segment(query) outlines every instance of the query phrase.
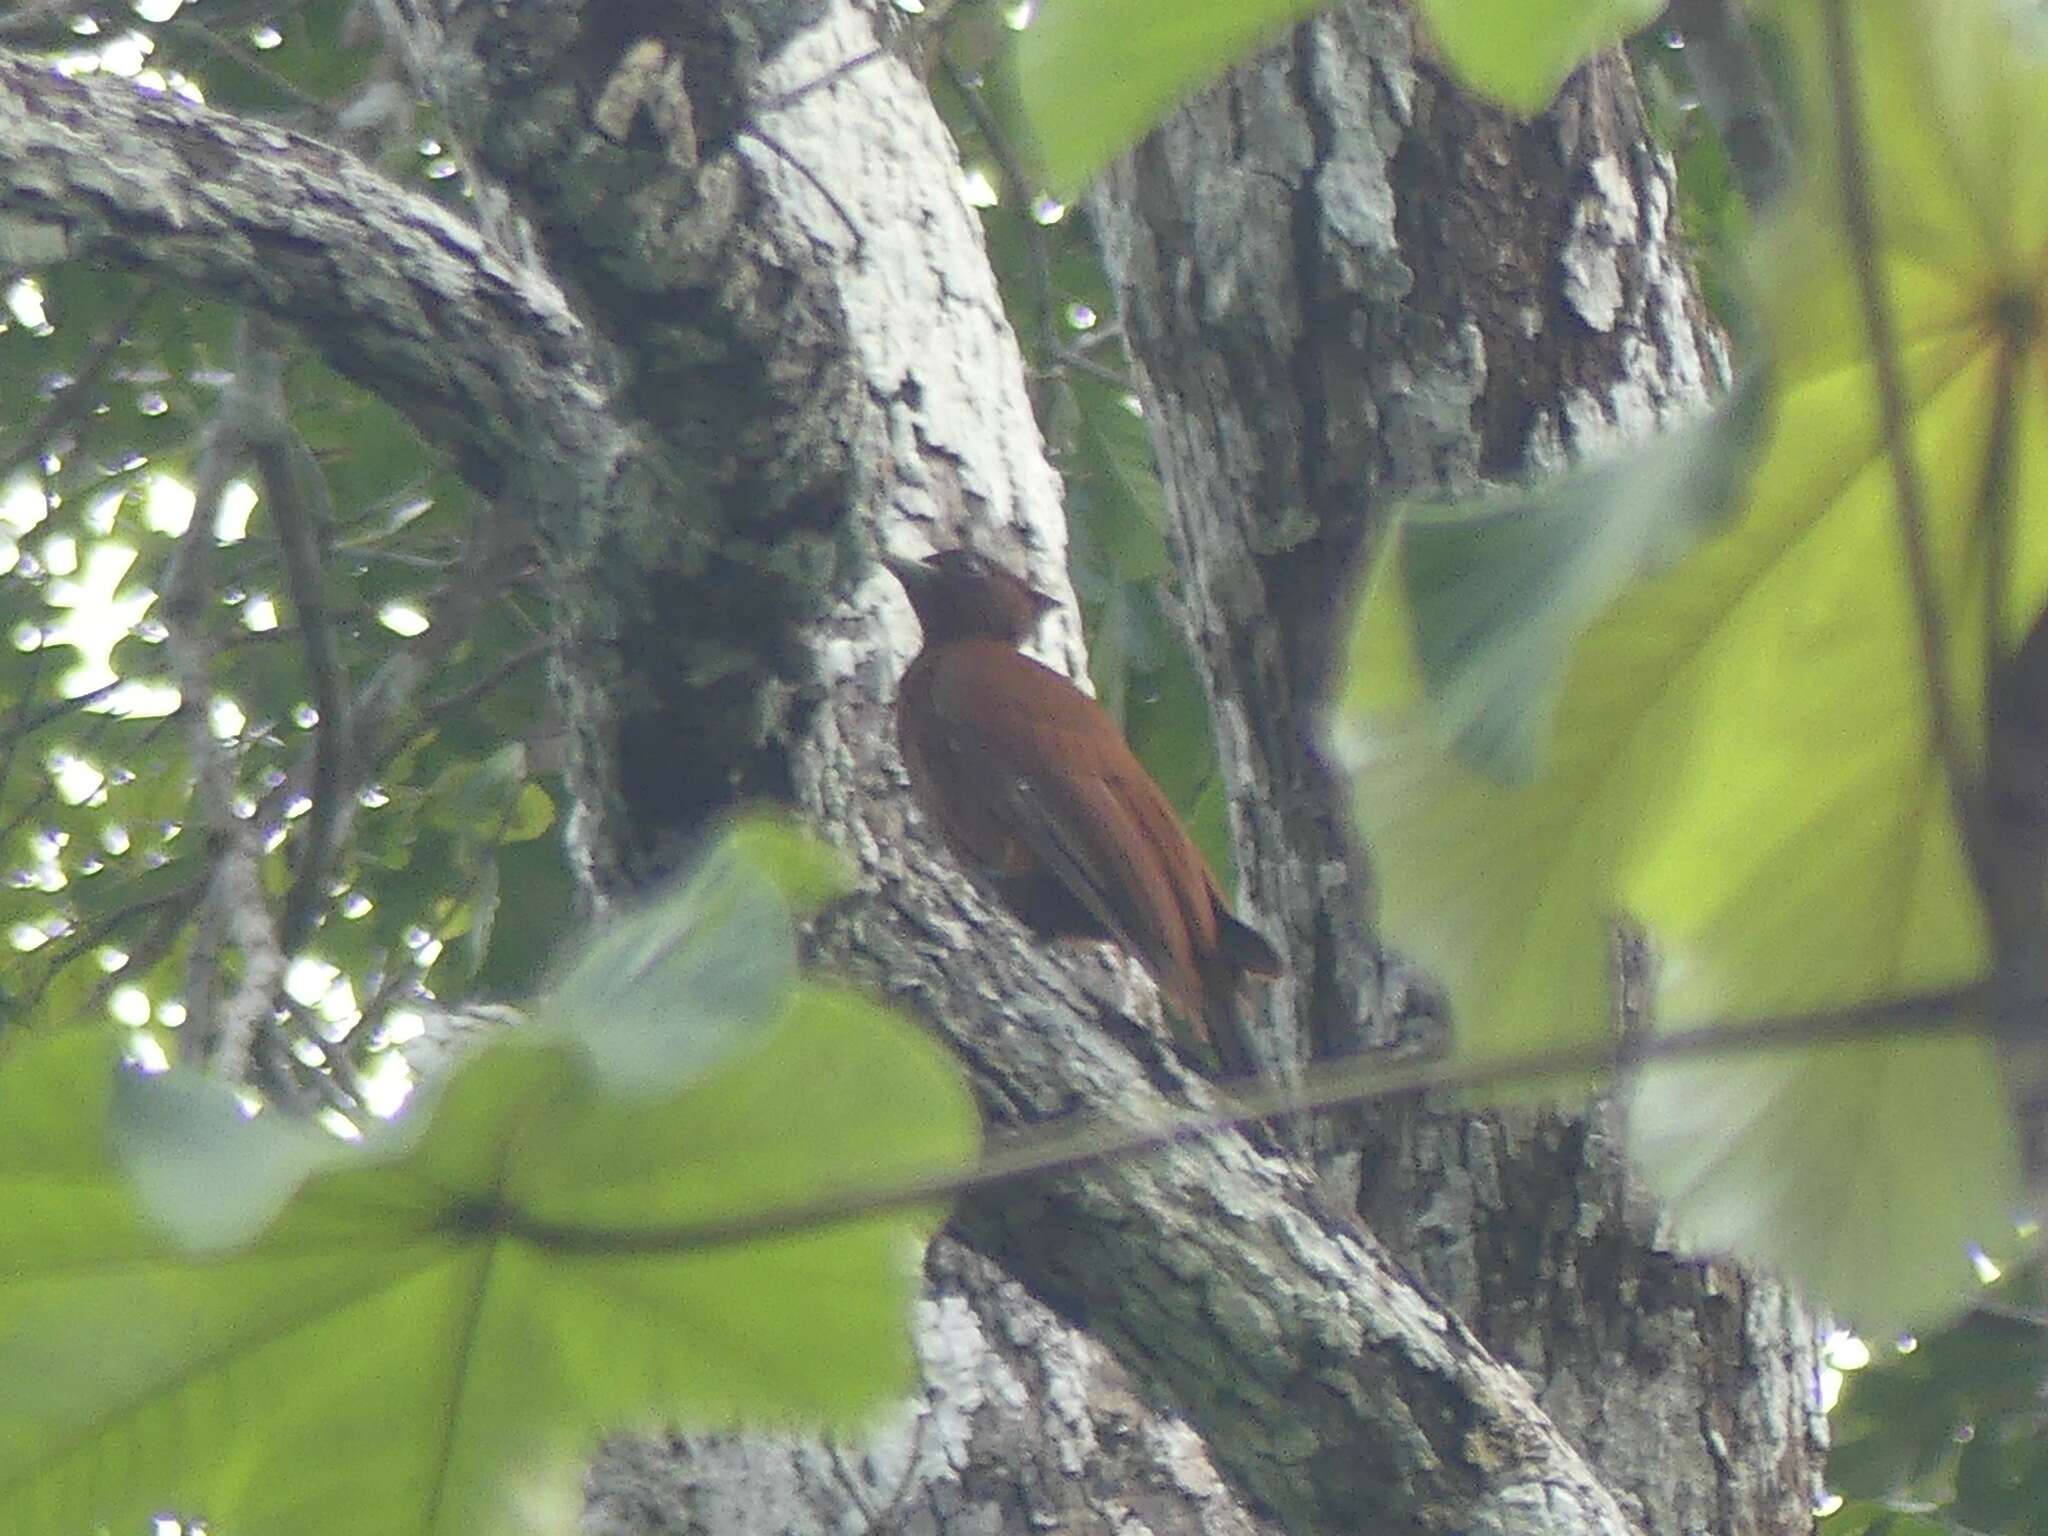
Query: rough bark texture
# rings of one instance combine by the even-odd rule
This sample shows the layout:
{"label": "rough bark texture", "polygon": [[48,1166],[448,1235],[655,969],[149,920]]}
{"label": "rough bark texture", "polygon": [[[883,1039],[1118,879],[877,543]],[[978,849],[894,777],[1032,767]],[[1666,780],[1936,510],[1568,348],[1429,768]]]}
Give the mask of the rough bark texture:
{"label": "rough bark texture", "polygon": [[[1347,843],[1345,795],[1302,726],[1326,690],[1333,628],[1388,505],[1541,469],[1664,425],[1702,402],[1725,368],[1673,235],[1671,168],[1648,144],[1631,83],[1614,59],[1585,69],[1550,114],[1520,125],[1461,96],[1419,55],[1403,12],[1381,4],[1331,13],[1176,114],[1110,177],[1095,206],[1161,447],[1190,630],[1205,659],[1222,734],[1250,903],[1281,935],[1298,987],[1271,992],[1271,1038],[1304,1053],[1350,1048],[1356,1020],[1374,1045],[1428,1037],[1434,1024],[1412,1019],[1400,967],[1374,958],[1366,861]],[[1657,1244],[1654,1212],[1629,1187],[1601,1121],[1531,1113],[1475,1116],[1390,1105],[1321,1141],[1332,1175],[1362,1163],[1361,1216],[1497,1353],[1529,1372],[1546,1407],[1654,1531],[1792,1531],[1809,1525],[1819,1446],[1811,1326],[1777,1286],[1724,1265],[1688,1262]]]}
{"label": "rough bark texture", "polygon": [[949,1239],[940,1239],[928,1260],[928,1292],[918,1311],[917,1334],[928,1395],[857,1445],[835,1446],[792,1438],[709,1436],[622,1439],[608,1448],[593,1471],[587,1529],[594,1536],[653,1536],[683,1528],[708,1532],[860,1531],[919,1533],[1065,1531],[1080,1533],[1185,1532],[1208,1536],[1252,1536],[1279,1528],[1250,1519],[1228,1492],[1196,1433],[1148,1402],[1139,1384],[1098,1345],[1062,1322],[989,1261]]}
{"label": "rough bark texture", "polygon": [[[572,842],[594,900],[643,880],[709,812],[745,794],[791,796],[859,857],[868,889],[815,935],[817,953],[928,1016],[968,1062],[993,1124],[1028,1125],[1084,1109],[1138,1121],[1207,1094],[1163,1049],[1147,984],[1097,953],[1043,953],[953,874],[909,809],[886,719],[894,679],[916,642],[906,603],[864,553],[971,540],[1065,594],[1059,499],[950,143],[915,77],[884,58],[750,127],[748,104],[873,46],[872,17],[860,7],[382,0],[393,37],[478,164],[483,236],[326,147],[103,81],[71,83],[0,56],[0,260],[97,259],[269,309],[302,326],[339,366],[408,409],[504,507],[544,534],[560,617],[557,675],[574,738]],[[974,1206],[932,1256],[917,1328],[926,1392],[860,1448],[750,1438],[622,1443],[592,1473],[591,1524],[599,1530],[1023,1530],[1565,1532],[1792,1530],[1810,1495],[1810,1351],[1774,1292],[1661,1255],[1628,1220],[1598,1138],[1566,1121],[1450,1120],[1419,1114],[1376,1118],[1370,1217],[1409,1259],[1326,1213],[1315,1174],[1242,1136],[1225,1134]],[[1557,457],[1697,397],[1714,365],[1663,224],[1669,195],[1612,70],[1598,70],[1559,117],[1511,131],[1418,70],[1400,18],[1359,10],[1315,24],[1180,119],[1121,172],[1102,212],[1153,391],[1190,603],[1239,786],[1240,867],[1301,981],[1271,1000],[1276,1043],[1342,1042],[1377,973],[1334,788],[1302,741],[1344,564],[1385,495]],[[1055,665],[1079,663],[1070,603],[1044,637]],[[1479,1321],[1476,1330],[1413,1282],[1411,1265]]]}

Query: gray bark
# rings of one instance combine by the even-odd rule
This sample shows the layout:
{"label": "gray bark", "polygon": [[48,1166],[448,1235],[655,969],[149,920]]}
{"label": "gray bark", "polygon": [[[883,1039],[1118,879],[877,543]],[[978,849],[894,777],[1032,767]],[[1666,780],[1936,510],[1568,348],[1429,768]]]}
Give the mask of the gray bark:
{"label": "gray bark", "polygon": [[[93,259],[271,310],[302,328],[340,368],[403,404],[547,550],[559,613],[559,688],[573,732],[574,844],[594,904],[658,871],[705,815],[745,794],[791,797],[859,858],[867,890],[816,935],[816,953],[929,1018],[968,1063],[993,1125],[1025,1127],[1085,1109],[1133,1122],[1208,1096],[1164,1051],[1149,986],[1101,954],[1041,952],[954,876],[907,805],[886,712],[915,628],[868,552],[972,540],[1065,596],[1059,499],[950,145],[918,82],[894,59],[866,67],[750,131],[749,102],[871,45],[869,14],[842,2],[757,76],[809,8],[693,7],[687,15],[573,0],[506,8],[383,0],[400,51],[464,137],[480,176],[481,236],[328,147],[103,81],[68,83],[0,55],[0,260]],[[917,1331],[927,1390],[868,1446],[835,1448],[766,1439],[622,1443],[592,1473],[591,1522],[599,1530],[1076,1529],[1558,1531],[1779,1530],[1809,1495],[1808,1358],[1769,1290],[1683,1266],[1642,1243],[1614,1202],[1612,1166],[1553,1119],[1470,1125],[1417,1114],[1376,1118],[1375,1155],[1407,1158],[1366,1210],[1488,1333],[1443,1308],[1377,1238],[1329,1216],[1310,1170],[1230,1133],[971,1206],[934,1257]],[[1607,73],[1546,127],[1458,139],[1474,110],[1413,72],[1399,23],[1359,17],[1315,26],[1238,80],[1276,96],[1268,164],[1211,207],[1180,182],[1212,151],[1162,135],[1104,205],[1152,385],[1194,612],[1240,791],[1241,859],[1257,911],[1278,920],[1298,984],[1272,993],[1275,1040],[1341,1039],[1377,975],[1333,790],[1297,737],[1328,634],[1304,607],[1274,652],[1248,623],[1255,599],[1330,606],[1329,564],[1358,529],[1318,523],[1341,499],[1561,454],[1615,421],[1696,398],[1710,363],[1651,191],[1662,180]],[[1169,359],[1176,326],[1215,320],[1220,350],[1197,407],[1180,409]],[[1485,183],[1435,209],[1423,264],[1392,188]],[[1526,206],[1504,138],[1548,153],[1558,208]],[[1226,409],[1223,357],[1276,390],[1270,422]],[[1290,230],[1311,236],[1309,295],[1273,281]],[[1116,199],[1209,231],[1207,250],[1178,248]],[[1692,1477],[1700,1510],[1646,1498],[1654,1470]],[[1711,1353],[1745,1395],[1732,1405],[1705,1396],[1699,1362]],[[1527,300],[1544,322],[1505,355],[1487,352]],[[1071,604],[1045,637],[1055,664],[1079,663]],[[1641,1327],[1616,1334],[1606,1292],[1631,1279]],[[1535,1174],[1547,1197],[1531,1230],[1504,1205]],[[1569,323],[1634,352],[1630,364],[1557,338]],[[1221,211],[1275,248],[1231,251]],[[1487,285],[1490,250],[1523,252]],[[1584,1407],[1596,1364],[1609,1406]]]}

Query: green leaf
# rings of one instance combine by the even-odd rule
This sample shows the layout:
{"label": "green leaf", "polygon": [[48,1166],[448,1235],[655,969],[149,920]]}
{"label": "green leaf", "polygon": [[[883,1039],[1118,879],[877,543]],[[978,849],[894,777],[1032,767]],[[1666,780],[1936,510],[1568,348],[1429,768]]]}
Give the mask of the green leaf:
{"label": "green leaf", "polygon": [[[1053,187],[1071,192],[1150,129],[1174,104],[1253,51],[1273,35],[1318,8],[1309,0],[1199,0],[1178,4],[1152,0],[1050,0],[1020,39],[1016,59],[1020,93],[1039,156]],[[1468,86],[1526,114],[1542,109],[1581,60],[1653,20],[1662,9],[1661,0],[1422,0],[1422,7],[1443,57]]]}
{"label": "green leaf", "polygon": [[788,818],[774,812],[756,811],[737,818],[725,832],[725,846],[731,857],[768,878],[795,914],[810,914],[854,890],[856,881],[854,864],[845,854]]}
{"label": "green leaf", "polygon": [[1852,1501],[1845,1504],[1817,1526],[1820,1536],[1961,1536],[1956,1527],[1947,1522],[1916,1513],[1900,1511],[1874,1501]]}
{"label": "green leaf", "polygon": [[[2029,1448],[2028,1463],[2001,1476],[1990,1497],[2024,1498],[2037,1510],[2048,1506],[2048,1461],[2042,1453],[2048,1420],[2039,1389],[2048,1361],[2048,1347],[2035,1320],[2040,1304],[2039,1274],[2032,1265],[1983,1292],[1986,1309],[1969,1312],[1945,1327],[1913,1338],[1904,1350],[1875,1346],[1871,1365],[1846,1375],[1840,1399],[1830,1418],[1829,1486],[1852,1499],[1883,1500],[1933,1507],[1950,1501],[1961,1481],[1958,1465],[1965,1444],[2015,1444]],[[2003,1521],[1983,1520],[1981,1529],[2002,1529]],[[2008,1316],[1989,1308],[2011,1308]]]}
{"label": "green leaf", "polygon": [[1529,115],[1546,108],[1570,72],[1595,51],[1616,43],[1653,20],[1665,9],[1662,0],[1419,0],[1419,5],[1445,61],[1467,87]]}
{"label": "green leaf", "polygon": [[530,994],[540,985],[564,935],[576,932],[576,918],[573,908],[573,883],[559,838],[505,846],[498,856],[500,899],[492,929],[492,940],[474,982],[475,991],[483,997],[516,997]]}
{"label": "green leaf", "polygon": [[[1694,751],[1671,787],[1678,802],[1625,897],[1672,954],[1659,1016],[1674,1027],[1720,1017],[1801,1012],[1972,980],[1990,963],[1983,918],[1932,741],[1926,671],[1858,303],[1855,263],[1840,232],[1838,186],[1816,182],[1774,237],[1764,284],[1779,376],[1778,423],[1738,545],[1751,561],[1722,630],[1700,657],[1717,675],[1696,716]],[[1878,0],[1851,8],[1872,142],[1869,189],[1880,211],[1879,248],[1928,516],[1926,545],[1947,642],[1939,655],[1973,758],[1981,749],[1987,602],[2004,645],[2015,644],[2048,602],[2048,527],[2029,512],[2048,503],[2048,388],[2035,368],[2003,377],[2014,296],[2038,313],[2048,298],[2048,173],[2029,148],[2048,127],[2048,71],[2015,42],[1991,4]],[[2021,1187],[2009,1118],[1990,1049],[1971,1037],[1810,1050],[1738,1069],[1778,1114],[1715,1117],[1700,1067],[1659,1073],[1645,1083],[1644,1166],[1696,1241],[1755,1254],[1805,1280],[1864,1328],[1881,1333],[1941,1315],[1974,1293],[1963,1246],[2007,1247]],[[1986,594],[1981,495],[1997,419],[2015,420],[2010,473],[2013,522],[2004,591]],[[1790,1115],[1827,1128],[1805,1156],[1772,1160]],[[1887,91],[1911,83],[1927,98],[1910,114]],[[1710,1147],[1724,1170],[1703,1186],[1695,1175]],[[1747,1212],[1726,1197],[1750,1173]],[[1825,79],[1807,39],[1807,79]]]}
{"label": "green leaf", "polygon": [[488,951],[500,901],[499,867],[495,857],[487,852],[482,855],[479,869],[468,898],[475,916],[462,938],[461,948],[464,953],[464,969],[467,976],[474,976]]}
{"label": "green leaf", "polygon": [[663,1093],[695,1078],[752,1039],[774,1018],[796,977],[796,951],[790,908],[777,879],[816,879],[817,866],[801,867],[790,843],[753,822],[724,837],[689,878],[634,911],[605,922],[571,961],[539,1011],[541,1023],[577,1041],[588,1052],[599,1080],[616,1093]]}
{"label": "green leaf", "polygon": [[508,819],[503,829],[500,840],[507,843],[525,842],[542,836],[554,823],[554,802],[545,788],[529,780],[521,786]]}
{"label": "green leaf", "polygon": [[1980,1289],[1971,1250],[2010,1257],[2019,1184],[2012,1136],[1995,1051],[1979,1037],[1870,1041],[1650,1068],[1629,1093],[1630,1147],[1662,1195],[1685,1242],[1760,1258],[1817,1289],[1834,1317],[1877,1339],[1893,1336],[1910,1322],[1941,1316],[1966,1304]]}
{"label": "green leaf", "polygon": [[424,809],[426,824],[449,831],[467,832],[497,840],[515,821],[515,809],[525,777],[525,751],[522,743],[513,740],[478,761],[460,760],[449,765],[430,787]]}
{"label": "green leaf", "polygon": [[1144,134],[1173,104],[1315,7],[1311,0],[1049,0],[1019,39],[1016,59],[1021,97],[1043,166],[1055,190],[1072,191]]}
{"label": "green leaf", "polygon": [[[0,1063],[0,1436],[9,1528],[31,1536],[127,1528],[167,1510],[249,1536],[378,1530],[392,1536],[474,1536],[560,1522],[573,1513],[576,1469],[607,1431],[656,1422],[850,1427],[909,1385],[914,1253],[941,1215],[928,1209],[784,1230],[774,1214],[849,1190],[964,1166],[975,1150],[975,1112],[954,1068],[920,1029],[851,993],[803,987],[760,1043],[682,1093],[624,1104],[597,1089],[574,1052],[506,1041],[468,1061],[433,1105],[431,1122],[399,1131],[306,1183],[272,1230],[247,1249],[193,1261],[155,1233],[109,1151],[116,1076],[110,1042],[89,1034],[25,1037]],[[270,1196],[246,1163],[274,1149],[258,1122],[212,1126],[230,1147],[205,1154],[244,1216]]]}
{"label": "green leaf", "polygon": [[150,1075],[128,1066],[118,1073],[110,1112],[114,1153],[132,1181],[145,1213],[186,1250],[205,1252],[244,1245],[274,1220],[308,1177],[347,1158],[353,1149],[315,1126],[275,1111],[249,1116],[233,1089],[223,1080],[185,1067]]}
{"label": "green leaf", "polygon": [[1345,691],[1333,723],[1333,744],[1351,771],[1355,811],[1380,878],[1380,920],[1391,944],[1426,966],[1450,994],[1458,1057],[1468,1061],[1602,1039],[1611,1025],[1610,932],[1619,869],[1651,814],[1662,775],[1686,732],[1687,694],[1669,675],[1691,638],[1653,603],[1635,599],[1600,624],[1585,641],[1557,706],[1555,735],[1542,777],[1524,785],[1505,783],[1470,766],[1440,732],[1415,653],[1414,630],[1397,550],[1375,564],[1353,634]]}
{"label": "green leaf", "polygon": [[1474,767],[1513,784],[1528,781],[1539,767],[1574,644],[1627,587],[1670,566],[1724,517],[1751,463],[1766,392],[1753,377],[1702,418],[1649,443],[1480,502],[1418,508],[1405,513],[1387,557],[1397,564],[1413,626],[1415,655],[1438,732]]}
{"label": "green leaf", "polygon": [[[1626,912],[1647,927],[1661,957],[1657,1029],[1827,1011],[1977,981],[1990,963],[1984,923],[1931,733],[1927,668],[1938,664],[1961,717],[1965,755],[1981,754],[1987,631],[2011,647],[2048,604],[2048,524],[2015,514],[1997,592],[1987,592],[1983,506],[1995,421],[2011,420],[2010,505],[2048,506],[2048,389],[2038,368],[2002,366],[2048,303],[2048,172],[2027,147],[2048,133],[2042,66],[2016,51],[1991,7],[1874,0],[1851,8],[1869,80],[1880,251],[1928,517],[1925,544],[1944,642],[1930,657],[1915,619],[1905,546],[1834,182],[1817,183],[1777,237],[1765,287],[1775,375],[1770,438],[1738,517],[1667,572],[1632,586],[1599,614],[1571,651],[1540,776],[1506,781],[1513,751],[1456,752],[1445,740],[1443,704],[1467,659],[1427,634],[1399,549],[1379,564],[1356,634],[1339,742],[1357,768],[1358,813],[1382,873],[1389,936],[1434,967],[1451,993],[1459,1051],[1468,1057],[1600,1039],[1608,1027],[1611,919]],[[1938,1315],[1972,1294],[1965,1244],[2007,1242],[2020,1188],[2010,1125],[1987,1048],[1965,1035],[1827,1045],[1758,1059],[1653,1066],[1636,1088],[1632,1149],[1688,1242],[1776,1267],[1874,1331]],[[1573,633],[1616,573],[1564,584],[1559,613],[1521,620],[1523,637]],[[1895,93],[1914,81],[1927,99],[1903,114]],[[1499,712],[1500,682],[1472,694]]]}

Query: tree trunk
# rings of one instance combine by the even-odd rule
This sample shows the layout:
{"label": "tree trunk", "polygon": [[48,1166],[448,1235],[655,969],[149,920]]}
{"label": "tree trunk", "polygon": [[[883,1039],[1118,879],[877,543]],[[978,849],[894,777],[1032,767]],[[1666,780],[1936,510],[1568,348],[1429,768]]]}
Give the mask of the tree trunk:
{"label": "tree trunk", "polygon": [[[971,542],[1066,596],[1060,501],[952,147],[919,81],[889,55],[782,105],[782,92],[874,47],[876,12],[846,0],[647,7],[612,0],[380,0],[398,50],[472,157],[481,234],[334,149],[104,80],[67,81],[0,54],[0,264],[73,258],[114,264],[276,313],[422,424],[502,511],[541,534],[557,609],[557,687],[571,731],[572,850],[593,907],[666,868],[710,815],[746,796],[793,800],[859,860],[865,888],[817,928],[814,954],[928,1018],[968,1064],[993,1127],[1029,1126],[1084,1110],[1132,1123],[1211,1096],[1164,1051],[1150,985],[1100,952],[1043,951],[966,887],[908,805],[887,711],[916,629],[872,552]],[[1232,1132],[971,1204],[932,1253],[916,1329],[927,1389],[861,1446],[729,1437],[620,1442],[592,1471],[593,1530],[1355,1530],[1437,1532],[1788,1531],[1808,1525],[1817,1448],[1811,1339],[1771,1286],[1661,1251],[1593,1123],[1548,1116],[1447,1117],[1413,1106],[1319,1134],[1317,1168]],[[1381,6],[1318,19],[1180,114],[1115,173],[1098,206],[1166,471],[1189,619],[1218,709],[1249,905],[1280,937],[1292,979],[1269,993],[1275,1062],[1407,1028],[1366,923],[1366,880],[1310,732],[1348,569],[1388,497],[1549,464],[1698,402],[1719,364],[1669,230],[1669,171],[1648,147],[1620,64],[1594,66],[1548,117],[1518,129],[1476,108],[1420,65],[1403,15]],[[1329,1214],[1348,1136],[1370,1170],[1357,1224]],[[1044,637],[1053,664],[1080,667],[1071,602]]]}
{"label": "tree trunk", "polygon": [[[1378,956],[1368,926],[1370,870],[1347,837],[1346,791],[1321,757],[1313,726],[1365,550],[1390,505],[1468,493],[1478,481],[1533,474],[1679,420],[1725,380],[1725,354],[1674,239],[1672,166],[1651,144],[1625,64],[1611,56],[1580,71],[1550,113],[1522,124],[1459,93],[1421,54],[1401,7],[1353,5],[1317,20],[1180,111],[1109,177],[1095,204],[1168,487],[1173,547],[1221,733],[1249,899],[1283,937],[1294,987],[1272,989],[1268,1038],[1305,1055],[1428,1041],[1435,1027],[1398,963]],[[1531,1375],[1546,1409],[1651,1531],[1789,1531],[1810,1526],[1821,1439],[1813,1326],[1780,1286],[1724,1263],[1687,1260],[1657,1243],[1655,1212],[1624,1175],[1604,1115],[1463,1114],[1406,1101],[1324,1130],[1317,1143],[1326,1175],[1357,1181],[1360,1218],[1498,1354]]]}

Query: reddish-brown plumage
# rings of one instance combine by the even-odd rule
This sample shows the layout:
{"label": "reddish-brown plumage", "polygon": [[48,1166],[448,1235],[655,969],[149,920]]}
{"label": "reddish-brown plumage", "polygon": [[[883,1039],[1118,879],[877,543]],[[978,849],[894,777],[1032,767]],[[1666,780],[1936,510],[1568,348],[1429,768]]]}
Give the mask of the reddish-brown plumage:
{"label": "reddish-brown plumage", "polygon": [[1209,1039],[1227,1073],[1252,1070],[1236,1012],[1243,977],[1278,974],[1279,960],[1264,939],[1232,916],[1212,872],[1157,786],[1102,708],[1065,678],[1017,650],[1051,603],[1015,576],[968,551],[953,549],[922,562],[884,561],[908,592],[924,630],[924,647],[903,678],[897,708],[900,747],[918,800],[971,871],[1040,936],[1114,941],[1141,962],[1180,1011]]}

